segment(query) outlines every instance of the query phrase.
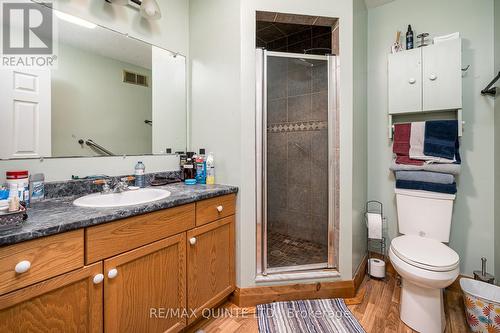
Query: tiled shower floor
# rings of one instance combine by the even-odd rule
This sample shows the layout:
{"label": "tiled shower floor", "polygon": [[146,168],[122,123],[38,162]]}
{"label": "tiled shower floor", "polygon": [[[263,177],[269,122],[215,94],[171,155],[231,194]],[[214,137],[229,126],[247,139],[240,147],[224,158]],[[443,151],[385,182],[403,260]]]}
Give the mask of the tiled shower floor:
{"label": "tiled shower floor", "polygon": [[268,267],[279,267],[323,263],[327,263],[328,257],[327,246],[317,243],[288,236],[284,234],[273,232],[268,232],[268,258],[267,256]]}

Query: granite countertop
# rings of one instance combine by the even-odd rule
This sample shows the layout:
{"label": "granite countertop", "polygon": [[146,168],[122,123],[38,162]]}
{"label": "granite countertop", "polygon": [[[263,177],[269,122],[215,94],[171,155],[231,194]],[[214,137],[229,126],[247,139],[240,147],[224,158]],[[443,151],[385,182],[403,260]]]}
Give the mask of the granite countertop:
{"label": "granite countertop", "polygon": [[71,196],[44,200],[44,201],[32,204],[28,211],[28,218],[21,228],[5,231],[0,231],[0,246],[4,246],[59,233],[105,223],[128,217],[182,205],[214,197],[238,192],[238,188],[234,186],[222,185],[185,185],[181,183],[155,187],[170,191],[171,195],[167,198],[149,203],[124,207],[104,208],[87,208],[74,206],[73,201],[80,196]]}

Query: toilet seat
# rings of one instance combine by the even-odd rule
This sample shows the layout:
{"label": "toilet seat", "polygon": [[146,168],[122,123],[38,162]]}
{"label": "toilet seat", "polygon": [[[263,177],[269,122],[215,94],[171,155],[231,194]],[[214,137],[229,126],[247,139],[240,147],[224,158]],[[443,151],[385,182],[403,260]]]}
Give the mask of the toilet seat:
{"label": "toilet seat", "polygon": [[445,272],[453,270],[457,268],[459,264],[459,257],[457,253],[447,246],[440,242],[429,238],[411,235],[403,235],[393,239],[390,247],[394,254],[403,261],[411,265],[425,270],[439,272]]}

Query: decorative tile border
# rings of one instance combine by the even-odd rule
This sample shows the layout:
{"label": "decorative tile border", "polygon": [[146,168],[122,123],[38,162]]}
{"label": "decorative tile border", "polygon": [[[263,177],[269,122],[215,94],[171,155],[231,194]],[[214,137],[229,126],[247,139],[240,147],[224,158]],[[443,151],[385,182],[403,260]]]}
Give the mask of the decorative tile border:
{"label": "decorative tile border", "polygon": [[307,121],[305,122],[292,122],[280,123],[268,124],[267,128],[267,132],[277,133],[284,132],[289,132],[310,131],[314,131],[323,130],[328,128],[328,121]]}

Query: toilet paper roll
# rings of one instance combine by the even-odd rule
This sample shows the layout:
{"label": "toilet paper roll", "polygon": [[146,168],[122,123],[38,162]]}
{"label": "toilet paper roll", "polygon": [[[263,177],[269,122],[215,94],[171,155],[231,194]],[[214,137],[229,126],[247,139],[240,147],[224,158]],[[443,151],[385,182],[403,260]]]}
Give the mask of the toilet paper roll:
{"label": "toilet paper roll", "polygon": [[368,271],[370,275],[371,276],[377,278],[385,278],[385,262],[382,260],[374,258],[368,260],[369,269]]}
{"label": "toilet paper roll", "polygon": [[366,214],[367,218],[368,238],[373,239],[382,239],[382,218],[381,214],[377,213],[368,213]]}

